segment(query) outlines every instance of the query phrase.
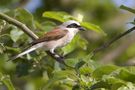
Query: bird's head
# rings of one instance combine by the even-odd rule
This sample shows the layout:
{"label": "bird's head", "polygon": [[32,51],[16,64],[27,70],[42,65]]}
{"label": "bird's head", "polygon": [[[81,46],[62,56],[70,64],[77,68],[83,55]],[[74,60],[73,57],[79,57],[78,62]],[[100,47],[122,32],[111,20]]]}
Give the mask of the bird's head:
{"label": "bird's head", "polygon": [[61,25],[61,26],[66,28],[74,30],[83,31],[86,29],[82,27],[79,22],[78,22],[74,20],[70,20],[65,22]]}

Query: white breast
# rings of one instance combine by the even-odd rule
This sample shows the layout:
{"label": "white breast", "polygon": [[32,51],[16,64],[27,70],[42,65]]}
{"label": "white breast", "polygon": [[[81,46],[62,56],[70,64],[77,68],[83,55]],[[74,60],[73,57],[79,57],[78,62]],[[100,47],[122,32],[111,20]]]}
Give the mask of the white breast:
{"label": "white breast", "polygon": [[63,42],[62,46],[64,46],[71,42],[74,37],[78,31],[77,29],[69,29],[71,30],[68,29],[67,28],[68,32],[66,36],[62,38],[62,42]]}
{"label": "white breast", "polygon": [[44,42],[44,48],[45,46],[46,50],[49,50],[53,48],[54,49],[60,47],[62,47],[66,45],[71,42],[71,41],[74,37],[78,31],[73,29],[74,30],[69,30],[67,29],[69,32],[62,38],[55,41],[54,39],[54,41]]}

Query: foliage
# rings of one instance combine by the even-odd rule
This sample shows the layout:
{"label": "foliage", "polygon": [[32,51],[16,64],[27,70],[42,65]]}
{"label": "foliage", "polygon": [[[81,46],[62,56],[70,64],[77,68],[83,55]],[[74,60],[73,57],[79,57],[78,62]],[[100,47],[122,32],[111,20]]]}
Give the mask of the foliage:
{"label": "foliage", "polygon": [[1,72],[0,74],[0,78],[1,86],[3,83],[6,87],[7,85],[8,90],[15,90],[15,89],[10,79],[10,76],[8,75],[3,75]]}
{"label": "foliage", "polygon": [[[79,21],[78,19],[64,12],[48,12],[50,11],[46,12],[43,13],[43,17],[51,18],[59,21],[63,22],[73,19]],[[92,24],[88,22],[81,22],[81,25],[89,30],[93,30],[100,33],[105,34],[99,26]]]}
{"label": "foliage", "polygon": [[[110,64],[106,65],[97,62],[96,59],[93,59],[93,55],[90,51],[89,48],[89,42],[82,36],[78,34],[70,44],[63,48],[57,51],[60,53],[65,56],[65,62],[70,66],[75,68],[71,68],[64,66],[64,65],[57,62],[45,53],[44,50],[38,50],[20,58],[18,58],[15,62],[9,61],[11,62],[5,62],[8,60],[13,56],[22,51],[23,51],[32,40],[21,31],[18,27],[13,25],[6,22],[1,19],[0,22],[0,73],[0,89],[6,88],[7,89],[8,87],[8,90],[23,89],[28,88],[25,90],[82,90],[135,90],[135,67],[131,66],[127,67],[118,66]],[[35,18],[38,18],[24,9],[18,8],[20,9],[8,10],[3,12],[16,20],[20,21],[25,24],[35,33],[42,36],[44,32],[46,32],[52,29],[57,23],[58,22],[54,23],[54,21],[58,21],[63,22],[71,19],[78,20],[78,19],[65,12],[57,11],[45,11],[40,19],[43,18],[44,21],[41,21]],[[92,30],[102,34],[105,34],[103,30],[97,25],[94,24],[90,22],[86,22],[80,21],[81,25],[88,29],[88,30]],[[127,10],[133,12],[133,10],[130,10],[128,7],[122,6],[122,8]]]}

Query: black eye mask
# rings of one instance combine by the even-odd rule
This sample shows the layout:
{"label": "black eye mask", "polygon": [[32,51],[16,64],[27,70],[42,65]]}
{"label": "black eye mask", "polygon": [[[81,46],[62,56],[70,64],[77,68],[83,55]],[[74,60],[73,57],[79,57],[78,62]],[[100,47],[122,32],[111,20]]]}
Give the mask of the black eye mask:
{"label": "black eye mask", "polygon": [[68,25],[67,28],[76,28],[81,27],[75,23],[72,24]]}

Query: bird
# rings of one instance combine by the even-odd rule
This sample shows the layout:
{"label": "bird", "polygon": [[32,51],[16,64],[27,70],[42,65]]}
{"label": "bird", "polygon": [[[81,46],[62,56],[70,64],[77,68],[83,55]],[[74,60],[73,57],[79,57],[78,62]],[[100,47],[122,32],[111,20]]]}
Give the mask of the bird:
{"label": "bird", "polygon": [[30,47],[24,51],[19,54],[18,54],[14,56],[13,56],[11,60],[14,60],[20,57],[33,51],[40,48],[43,48],[43,50],[48,51],[52,54],[53,54],[55,58],[61,58],[61,56],[56,53],[55,52],[56,49],[59,48],[63,47],[70,43],[76,34],[80,31],[85,31],[85,28],[80,25],[80,23],[74,20],[69,20],[56,27],[52,30],[46,33],[41,37],[39,39],[35,40],[32,42]]}

